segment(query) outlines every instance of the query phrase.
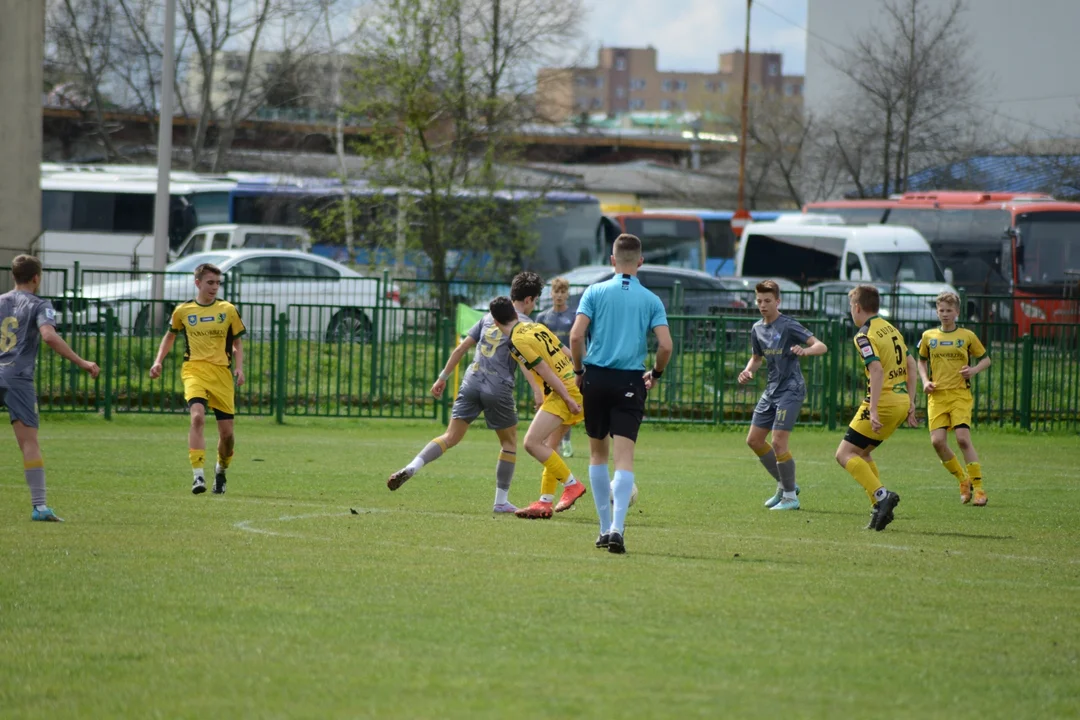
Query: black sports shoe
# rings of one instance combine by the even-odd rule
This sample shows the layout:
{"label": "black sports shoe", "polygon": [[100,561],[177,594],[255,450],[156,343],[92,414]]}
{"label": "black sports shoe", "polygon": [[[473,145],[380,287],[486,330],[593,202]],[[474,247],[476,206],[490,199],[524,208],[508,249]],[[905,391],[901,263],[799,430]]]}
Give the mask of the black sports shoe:
{"label": "black sports shoe", "polygon": [[609,546],[609,540],[610,536],[607,532],[603,534],[599,535],[595,543],[595,547],[599,549],[607,549]]}
{"label": "black sports shoe", "polygon": [[614,531],[609,534],[607,549],[609,553],[618,554],[625,554],[626,552],[625,546],[622,534]]}
{"label": "black sports shoe", "polygon": [[894,519],[894,508],[899,504],[900,500],[899,495],[888,490],[885,497],[875,505],[868,528],[878,531],[883,531]]}
{"label": "black sports shoe", "polygon": [[215,479],[212,491],[213,494],[224,494],[226,489],[226,482],[227,482],[225,473],[220,472],[215,474]]}
{"label": "black sports shoe", "polygon": [[193,481],[191,492],[196,495],[200,494],[205,493],[206,489],[205,479],[200,476],[194,478]]}

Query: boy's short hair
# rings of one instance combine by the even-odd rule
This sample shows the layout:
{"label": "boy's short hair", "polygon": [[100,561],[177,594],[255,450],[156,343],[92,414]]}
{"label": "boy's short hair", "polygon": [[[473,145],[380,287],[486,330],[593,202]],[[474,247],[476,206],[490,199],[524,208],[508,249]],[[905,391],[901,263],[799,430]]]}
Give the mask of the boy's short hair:
{"label": "boy's short hair", "polygon": [[960,299],[958,295],[950,291],[943,291],[936,297],[935,305],[944,303],[945,304],[959,309],[960,303]]}
{"label": "boy's short hair", "polygon": [[196,280],[201,280],[206,274],[215,274],[219,276],[223,274],[219,267],[209,263],[203,263],[196,267],[194,271],[194,276]]}
{"label": "boy's short hair", "polygon": [[619,235],[613,243],[613,253],[617,263],[625,264],[636,263],[641,256],[641,252],[642,248],[640,239],[632,234],[625,233]]}
{"label": "boy's short hair", "polygon": [[765,280],[758,283],[755,287],[755,292],[761,294],[773,294],[778,301],[780,297],[780,289],[778,283],[772,280]]}
{"label": "boy's short hair", "polygon": [[859,285],[850,290],[848,294],[850,299],[861,307],[864,311],[868,312],[877,313],[880,307],[880,295],[878,290],[875,286],[869,285]]}
{"label": "boy's short hair", "polygon": [[493,299],[489,304],[489,311],[495,321],[500,324],[507,325],[517,319],[517,311],[514,307],[512,301],[507,296],[500,296]]}
{"label": "boy's short hair", "polygon": [[32,255],[21,254],[14,258],[11,267],[11,271],[14,279],[17,284],[25,284],[31,282],[34,277],[42,273],[42,265],[39,259]]}
{"label": "boy's short hair", "polygon": [[569,291],[569,284],[568,280],[562,277],[559,277],[552,280],[550,284],[552,292],[564,290]]}
{"label": "boy's short hair", "polygon": [[510,300],[519,302],[531,297],[538,298],[541,294],[544,283],[542,278],[537,273],[529,271],[524,271],[516,275],[513,279],[511,285],[511,291]]}

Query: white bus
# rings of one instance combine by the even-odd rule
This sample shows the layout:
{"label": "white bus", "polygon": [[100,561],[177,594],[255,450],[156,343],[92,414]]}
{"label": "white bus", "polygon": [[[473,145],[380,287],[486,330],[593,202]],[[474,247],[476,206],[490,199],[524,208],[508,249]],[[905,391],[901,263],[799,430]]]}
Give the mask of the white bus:
{"label": "white bus", "polygon": [[[71,166],[43,163],[41,179],[42,199],[42,232],[27,249],[51,269],[72,269],[77,261],[82,268],[145,271],[152,269],[154,209],[157,186],[155,167]],[[201,177],[192,173],[174,172],[170,175],[169,247],[177,247],[197,225],[228,221],[230,193],[237,183],[233,180]],[[41,294],[58,295],[61,291],[59,275],[51,274]]]}

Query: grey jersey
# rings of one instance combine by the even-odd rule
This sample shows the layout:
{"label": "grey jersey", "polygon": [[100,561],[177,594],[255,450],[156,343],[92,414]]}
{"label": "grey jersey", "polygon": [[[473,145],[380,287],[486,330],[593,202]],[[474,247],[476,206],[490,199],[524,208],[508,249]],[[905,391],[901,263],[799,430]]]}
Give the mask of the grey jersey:
{"label": "grey jersey", "polygon": [[764,357],[767,363],[768,377],[767,387],[763,395],[765,399],[777,398],[784,394],[792,393],[801,397],[805,396],[805,384],[800,366],[799,357],[793,354],[790,349],[793,345],[802,344],[813,334],[797,321],[781,313],[771,325],[762,320],[758,321],[753,327],[751,333],[752,350],[754,355]]}
{"label": "grey jersey", "polygon": [[0,296],[0,386],[11,380],[33,381],[35,363],[41,339],[39,328],[45,325],[56,327],[56,315],[51,302],[29,292],[14,290]]}
{"label": "grey jersey", "polygon": [[562,342],[564,346],[569,347],[569,335],[576,316],[576,311],[568,307],[562,311],[555,311],[553,307],[541,313],[537,316],[536,321],[543,324],[555,333],[557,338]]}
{"label": "grey jersey", "polygon": [[[467,333],[477,344],[475,355],[463,379],[462,384],[476,385],[481,392],[500,393],[514,386],[514,369],[517,362],[511,357],[509,336],[503,334],[490,314],[486,313]],[[519,320],[523,322],[532,322],[528,316],[518,313]]]}

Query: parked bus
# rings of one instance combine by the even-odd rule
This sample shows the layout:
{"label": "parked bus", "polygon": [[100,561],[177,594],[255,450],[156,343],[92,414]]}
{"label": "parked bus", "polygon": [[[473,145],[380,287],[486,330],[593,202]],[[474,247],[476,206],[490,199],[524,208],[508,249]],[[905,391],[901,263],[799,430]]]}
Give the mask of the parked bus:
{"label": "parked bus", "polygon": [[641,240],[644,259],[646,263],[704,270],[706,265],[707,249],[703,222],[699,217],[675,212],[660,211],[652,213],[619,213],[604,216],[604,220],[597,234],[597,252],[602,260],[610,255],[611,244],[619,234],[628,233],[636,236]]}
{"label": "parked bus", "polygon": [[[738,250],[738,240],[731,228],[731,220],[734,214],[733,210],[716,210],[697,208],[679,208],[677,209],[652,209],[643,211],[648,215],[669,214],[690,215],[701,219],[706,243],[706,252],[705,271],[716,276],[724,276],[733,275],[735,271],[734,259]],[[754,222],[764,222],[776,220],[784,211],[762,210],[752,210],[751,215]]]}
{"label": "parked bus", "polygon": [[907,193],[889,198],[816,202],[805,205],[804,212],[839,215],[849,223],[911,225],[927,238],[942,267],[952,270],[953,283],[969,295],[1010,296],[1012,302],[970,299],[966,308],[969,319],[993,319],[1016,322],[1021,333],[1027,332],[1033,323],[1080,323],[1080,203],[1056,201],[1050,195],[988,192],[936,191]]}
{"label": "parked bus", "polygon": [[[84,267],[137,271],[152,269],[154,252],[153,241],[155,200],[157,189],[156,171],[152,168],[126,168],[122,166],[69,166],[43,163],[41,178],[42,202],[41,235],[28,240],[27,250],[39,257],[49,269],[71,269],[77,261]],[[171,247],[176,247],[200,223],[224,221],[234,181],[203,177],[190,173],[173,173],[171,177],[168,233]],[[59,294],[64,288],[52,286],[58,276],[50,274],[50,283],[43,287],[43,294]]]}

